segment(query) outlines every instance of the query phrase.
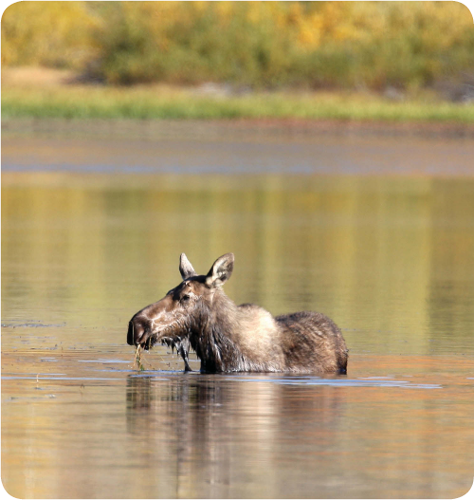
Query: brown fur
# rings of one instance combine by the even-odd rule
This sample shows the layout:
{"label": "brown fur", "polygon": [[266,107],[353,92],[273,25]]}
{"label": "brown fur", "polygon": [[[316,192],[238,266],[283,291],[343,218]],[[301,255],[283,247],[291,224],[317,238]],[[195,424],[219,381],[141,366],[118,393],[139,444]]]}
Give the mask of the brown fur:
{"label": "brown fur", "polygon": [[189,347],[193,348],[201,361],[201,372],[251,372],[346,373],[347,363],[347,349],[341,332],[331,319],[318,312],[302,312],[274,317],[268,311],[254,304],[235,305],[223,292],[222,286],[232,274],[234,257],[231,253],[218,258],[207,275],[197,275],[186,257],[183,253],[180,259],[180,270],[183,280],[177,287],[169,291],[163,299],[139,311],[130,321],[127,340],[130,345],[139,345],[149,350],[157,341],[177,348],[185,362],[185,369],[190,370],[188,359]]}

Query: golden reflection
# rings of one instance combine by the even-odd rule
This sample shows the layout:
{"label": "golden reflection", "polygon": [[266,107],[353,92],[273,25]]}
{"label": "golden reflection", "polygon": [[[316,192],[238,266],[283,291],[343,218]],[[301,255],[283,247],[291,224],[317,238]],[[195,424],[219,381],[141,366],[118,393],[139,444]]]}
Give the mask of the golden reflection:
{"label": "golden reflection", "polygon": [[[133,375],[128,377],[126,393],[127,409],[127,427],[129,438],[139,449],[146,448],[157,485],[166,483],[167,491],[180,498],[227,498],[236,496],[269,497],[287,496],[282,492],[290,493],[278,477],[278,463],[284,461],[297,443],[312,442],[312,453],[321,453],[323,448],[335,450],[338,446],[338,430],[342,425],[342,400],[336,387],[320,387],[317,391],[276,383],[261,377],[261,383],[245,380],[253,377],[228,378],[188,375],[168,380]],[[145,495],[150,486],[148,478],[138,472],[133,480],[135,487]]]}
{"label": "golden reflection", "polygon": [[[118,343],[131,314],[139,308],[158,299],[180,280],[177,267],[179,253],[186,251],[198,272],[206,272],[216,256],[231,250],[236,256],[236,271],[225,289],[236,302],[255,301],[277,314],[299,309],[314,309],[328,314],[342,327],[352,349],[363,348],[380,352],[423,353],[463,345],[462,339],[474,324],[474,229],[471,221],[474,213],[473,180],[393,179],[388,178],[257,176],[116,176],[109,185],[106,176],[94,175],[76,176],[77,182],[69,182],[66,174],[8,174],[3,174],[2,215],[2,303],[5,320],[21,317],[24,301],[28,302],[32,319],[49,322],[67,319],[80,325],[101,328],[103,341]],[[363,338],[350,332],[354,329],[363,332]]]}

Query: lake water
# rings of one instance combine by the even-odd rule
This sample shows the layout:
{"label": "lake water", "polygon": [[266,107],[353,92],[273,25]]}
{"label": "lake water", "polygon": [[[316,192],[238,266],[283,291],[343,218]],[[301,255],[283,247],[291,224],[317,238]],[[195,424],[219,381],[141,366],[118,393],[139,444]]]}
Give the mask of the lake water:
{"label": "lake water", "polygon": [[[147,125],[75,130],[67,121],[63,127],[28,132],[6,130],[3,137],[2,178],[2,481],[10,495],[26,498],[454,498],[466,493],[474,482],[474,139],[300,132],[294,129],[248,130],[235,126],[161,124],[157,129]],[[178,259],[184,250],[198,272],[205,273],[217,257],[232,250],[236,259],[233,276],[224,289],[237,303],[256,302],[276,314],[308,309],[326,313],[341,327],[350,351],[347,376],[328,377],[255,374],[219,375],[184,374],[182,361],[161,346],[144,355],[145,372],[135,369],[133,348],[126,345],[127,323],[136,310],[158,299],[179,282]]]}

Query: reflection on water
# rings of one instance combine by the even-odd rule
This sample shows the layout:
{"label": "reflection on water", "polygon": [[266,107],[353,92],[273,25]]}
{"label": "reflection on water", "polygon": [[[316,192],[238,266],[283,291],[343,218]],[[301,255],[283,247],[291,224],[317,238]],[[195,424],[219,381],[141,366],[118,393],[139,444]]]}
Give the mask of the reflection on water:
{"label": "reflection on water", "polygon": [[[52,342],[72,342],[83,347],[105,343],[121,345],[128,320],[136,310],[162,297],[179,279],[177,263],[180,252],[185,251],[198,271],[206,272],[216,257],[230,250],[236,254],[236,271],[225,289],[237,303],[255,301],[277,314],[303,309],[315,309],[330,315],[343,328],[351,349],[385,353],[474,353],[474,298],[474,180],[261,176],[242,177],[130,176],[73,176],[57,174],[4,174],[2,204],[2,250],[3,324],[24,325],[23,341],[39,333],[41,325],[58,325],[49,336]],[[3,346],[19,345],[18,335],[6,335]]]}
{"label": "reflection on water", "polygon": [[[133,498],[174,497],[341,497],[450,498],[467,492],[474,472],[472,416],[474,412],[474,179],[468,178],[331,176],[286,174],[276,171],[251,175],[101,174],[73,172],[19,172],[7,167],[2,178],[2,477],[8,492],[19,497],[129,497]],[[133,349],[126,345],[126,324],[135,311],[161,297],[179,281],[178,256],[184,250],[198,271],[206,272],[216,257],[231,250],[236,256],[235,271],[225,290],[237,303],[255,301],[275,314],[305,309],[324,311],[340,325],[350,349],[348,376],[323,378],[274,375],[218,375],[182,374],[182,361],[161,347],[144,356],[145,373],[133,370]]]}
{"label": "reflection on water", "polygon": [[[437,399],[424,391],[414,397],[395,390],[390,403],[385,397],[386,389],[372,395],[330,381],[317,387],[299,383],[297,379],[288,385],[268,377],[252,378],[252,383],[241,383],[246,377],[225,378],[223,382],[217,377],[181,377],[177,380],[131,376],[127,382],[127,428],[138,445],[145,441],[162,474],[169,478],[174,495],[182,497],[328,497],[340,495],[347,497],[375,495],[372,486],[374,472],[381,479],[386,493],[417,496],[416,483],[426,485],[425,495],[437,496],[438,481],[432,477],[441,448],[447,453],[448,442],[441,438],[435,445],[440,448],[425,461],[421,457],[426,443],[424,435],[442,428],[430,421],[439,410]],[[421,467],[409,493],[400,480],[409,470],[410,466]],[[403,419],[404,412],[414,412],[410,419]],[[364,412],[368,404],[372,409],[369,415]],[[403,455],[405,463],[399,463]]]}
{"label": "reflection on water", "polygon": [[474,388],[468,376],[472,374],[472,359],[389,355],[382,356],[353,354],[352,376],[342,377],[285,376],[280,374],[204,375],[165,370],[138,373],[125,363],[117,363],[116,356],[101,355],[94,363],[90,352],[39,353],[23,352],[3,353],[2,426],[3,479],[8,491],[21,497],[190,498],[327,498],[418,497],[447,498],[461,495],[469,489],[474,462],[471,451],[474,440],[471,415],[474,408]]}

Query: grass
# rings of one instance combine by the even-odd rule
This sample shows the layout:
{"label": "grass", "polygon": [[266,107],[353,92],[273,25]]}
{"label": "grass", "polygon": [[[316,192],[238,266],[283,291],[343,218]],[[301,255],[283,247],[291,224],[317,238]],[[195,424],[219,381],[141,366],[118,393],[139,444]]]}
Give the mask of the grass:
{"label": "grass", "polygon": [[400,122],[441,122],[474,123],[474,105],[446,102],[429,93],[398,101],[394,101],[373,93],[323,92],[304,93],[290,92],[255,92],[238,95],[219,92],[207,93],[198,88],[178,88],[160,85],[125,87],[118,87],[69,84],[60,79],[40,79],[19,81],[8,77],[2,83],[2,119],[16,118],[133,119],[210,119],[263,118],[286,119],[290,118],[320,120],[327,119],[342,120]]}

